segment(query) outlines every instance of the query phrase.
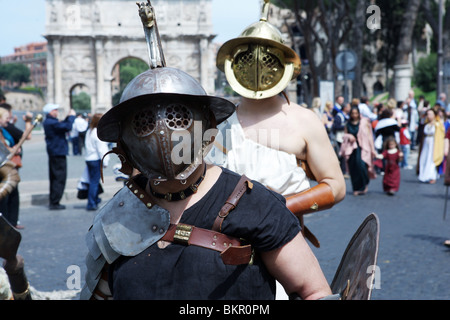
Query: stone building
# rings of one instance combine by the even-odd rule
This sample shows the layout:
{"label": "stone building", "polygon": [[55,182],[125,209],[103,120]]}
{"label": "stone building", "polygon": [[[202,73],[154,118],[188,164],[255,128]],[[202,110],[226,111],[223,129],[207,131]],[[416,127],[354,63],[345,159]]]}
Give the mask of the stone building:
{"label": "stone building", "polygon": [[[44,94],[45,94],[47,86],[47,42],[37,42],[35,43],[30,43],[19,47],[15,47],[13,54],[1,57],[1,64],[7,64],[18,63],[26,65],[30,70],[30,84],[34,87],[41,89]],[[5,83],[1,84],[12,88],[13,84]]]}
{"label": "stone building", "polygon": [[[113,83],[117,74],[117,64],[122,60],[128,58],[138,58],[148,63],[148,53],[142,24],[138,12],[138,8],[134,1],[124,0],[46,0],[46,32],[44,36],[48,42],[48,57],[47,62],[48,80],[47,101],[60,104],[67,110],[70,105],[70,97],[75,88],[80,87],[91,96],[92,112],[104,112],[112,107],[111,97]],[[214,38],[211,17],[211,0],[151,0],[154,7],[167,66],[178,68],[188,73],[199,81],[209,94],[214,94],[215,55],[213,51],[212,40]]]}

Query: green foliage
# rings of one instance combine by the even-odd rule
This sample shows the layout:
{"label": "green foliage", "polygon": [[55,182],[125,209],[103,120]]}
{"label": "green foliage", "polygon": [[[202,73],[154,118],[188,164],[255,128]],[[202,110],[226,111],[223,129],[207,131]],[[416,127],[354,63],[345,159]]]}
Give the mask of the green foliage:
{"label": "green foliage", "polygon": [[44,95],[41,88],[31,87],[24,87],[20,88],[20,91],[23,91],[31,93],[35,93],[39,94],[43,99],[44,97]]}
{"label": "green foliage", "polygon": [[379,0],[376,4],[380,7],[381,17],[381,29],[377,31],[377,36],[379,40],[383,41],[383,46],[377,51],[377,58],[379,62],[385,62],[387,70],[394,67],[397,51],[397,47],[400,37],[400,31],[403,17],[404,9],[407,5],[408,0]]}
{"label": "green foliage", "polygon": [[119,102],[124,89],[131,80],[141,73],[149,69],[149,66],[143,61],[136,58],[131,58],[123,60],[119,63],[120,73],[120,91],[113,95],[112,102],[113,106],[117,105]]}
{"label": "green foliage", "polygon": [[28,67],[22,64],[3,64],[1,65],[0,66],[0,79],[3,80],[20,83],[19,84],[19,88],[22,83],[24,83],[30,82],[30,75],[31,73]]}
{"label": "green foliage", "polygon": [[123,89],[126,87],[126,86],[135,76],[139,74],[139,70],[134,67],[127,65],[125,65],[120,67],[120,88]]}
{"label": "green foliage", "polygon": [[141,60],[134,58],[130,58],[124,60],[119,63],[120,67],[120,88],[123,90],[130,81],[135,77],[149,68],[147,64]]}
{"label": "green foliage", "polygon": [[72,108],[77,111],[80,111],[91,110],[91,99],[90,95],[85,92],[80,92],[79,94],[75,95],[72,96]]}
{"label": "green foliage", "polygon": [[415,94],[415,98],[418,102],[420,96],[423,95],[426,101],[430,102],[430,106],[434,106],[434,105],[436,101],[436,91],[425,92],[419,88],[413,88]]}
{"label": "green foliage", "polygon": [[420,59],[415,69],[414,76],[414,83],[421,89],[425,92],[430,92],[436,90],[437,68],[437,56],[434,52],[428,56]]}

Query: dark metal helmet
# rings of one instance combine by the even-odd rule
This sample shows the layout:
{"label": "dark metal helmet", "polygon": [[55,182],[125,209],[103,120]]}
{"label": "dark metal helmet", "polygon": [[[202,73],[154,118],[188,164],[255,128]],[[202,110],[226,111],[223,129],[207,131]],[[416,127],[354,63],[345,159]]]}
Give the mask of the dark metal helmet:
{"label": "dark metal helmet", "polygon": [[99,139],[109,142],[120,142],[131,164],[150,179],[163,180],[172,179],[185,180],[201,163],[211,141],[203,141],[204,134],[208,129],[212,129],[231,115],[235,110],[234,104],[225,99],[207,95],[201,85],[192,77],[183,71],[168,67],[162,67],[145,71],[132,80],[125,89],[119,104],[109,111],[100,119],[97,130]]}
{"label": "dark metal helmet", "polygon": [[121,98],[120,103],[107,112],[101,119],[98,126],[98,136],[101,140],[109,142],[117,142],[119,138],[120,128],[120,124],[126,115],[137,111],[149,104],[155,105],[160,104],[164,104],[165,100],[193,103],[197,105],[203,105],[207,106],[214,116],[217,125],[228,118],[235,110],[235,105],[229,101],[223,98],[207,95],[202,86],[191,76],[181,70],[169,67],[162,67],[148,70],[135,77],[127,86],[124,91]]}

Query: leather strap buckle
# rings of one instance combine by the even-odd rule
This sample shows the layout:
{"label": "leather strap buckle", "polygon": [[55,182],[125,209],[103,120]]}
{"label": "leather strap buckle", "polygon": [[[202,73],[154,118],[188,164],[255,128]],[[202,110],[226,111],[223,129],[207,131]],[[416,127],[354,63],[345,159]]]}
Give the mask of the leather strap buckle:
{"label": "leather strap buckle", "polygon": [[178,223],[173,237],[173,241],[178,243],[187,245],[189,244],[189,240],[194,226]]}

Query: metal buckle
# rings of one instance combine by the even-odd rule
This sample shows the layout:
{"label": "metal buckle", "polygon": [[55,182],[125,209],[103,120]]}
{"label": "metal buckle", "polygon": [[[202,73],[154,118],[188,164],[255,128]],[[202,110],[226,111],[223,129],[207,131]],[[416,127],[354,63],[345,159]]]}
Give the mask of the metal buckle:
{"label": "metal buckle", "polygon": [[176,228],[173,240],[175,242],[187,245],[193,229],[193,226],[184,224],[178,224]]}

